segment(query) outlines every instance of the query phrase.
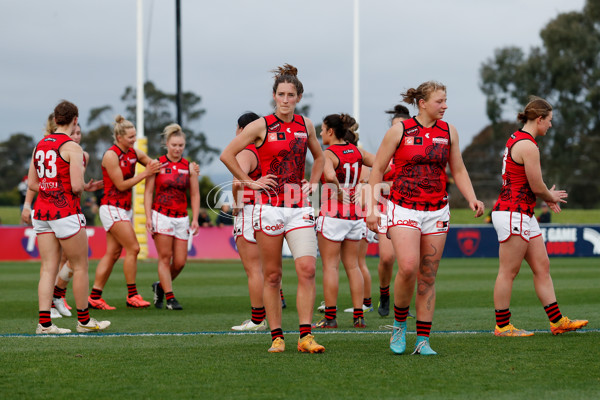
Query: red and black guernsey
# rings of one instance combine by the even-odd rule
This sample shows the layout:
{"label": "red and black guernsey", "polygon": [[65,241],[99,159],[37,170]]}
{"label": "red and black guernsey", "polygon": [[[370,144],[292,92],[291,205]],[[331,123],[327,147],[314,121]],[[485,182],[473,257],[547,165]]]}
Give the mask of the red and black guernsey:
{"label": "red and black guernsey", "polygon": [[402,207],[412,209],[424,211],[433,211],[441,209],[447,205],[447,176],[445,171],[449,156],[451,143],[449,125],[441,120],[437,120],[433,126],[428,128],[424,127],[414,118],[402,121],[404,132],[394,155],[395,174],[389,198],[392,202]]}
{"label": "red and black guernsey", "polygon": [[[125,210],[130,210],[132,205],[132,189],[130,189],[123,191],[118,190],[110,178],[106,169],[102,167],[104,187],[104,195],[101,201],[101,205],[110,205],[121,208]],[[113,151],[117,154],[120,168],[122,172],[124,181],[131,178],[135,175],[135,168],[138,161],[137,154],[133,148],[130,148],[126,153],[116,145],[112,145],[107,151]]]}
{"label": "red and black guernsey", "polygon": [[532,217],[534,214],[534,209],[536,202],[536,197],[529,184],[525,171],[524,165],[516,162],[512,159],[511,154],[512,148],[514,144],[522,140],[529,140],[538,146],[534,138],[528,133],[522,130],[518,130],[510,136],[507,142],[504,154],[502,176],[503,185],[498,199],[493,208],[493,211],[510,211],[522,213]]}
{"label": "red and black guernsey", "polygon": [[[390,182],[394,180],[395,168],[393,161],[394,162],[393,157],[389,164],[390,170],[391,171],[389,171],[383,175],[382,180],[384,182]],[[387,194],[383,194],[382,192],[381,196],[385,199],[389,199],[389,193]]]}
{"label": "red and black guernsey", "polygon": [[[249,144],[244,150],[250,151],[256,158],[257,162],[256,168],[248,173],[248,176],[254,181],[258,180],[261,176],[261,170],[260,161],[258,153],[254,144]],[[256,191],[251,189],[245,186],[243,192],[242,204],[255,204],[257,193]]]}
{"label": "red and black guernsey", "polygon": [[158,160],[162,167],[161,168],[155,179],[155,194],[152,206],[152,209],[168,217],[177,218],[185,217],[188,215],[187,210],[187,197],[186,193],[190,183],[190,178],[189,161],[182,158],[176,162],[169,160],[167,156],[163,154]]}
{"label": "red and black guernsey", "polygon": [[[325,151],[330,151],[336,156],[339,162],[335,170],[336,175],[341,187],[349,194],[350,199],[354,198],[357,183],[361,173],[363,162],[363,158],[358,148],[354,144],[347,143],[345,144],[337,144],[329,146]],[[336,218],[350,220],[355,220],[362,219],[364,215],[357,215],[357,210],[355,202],[351,201],[348,205],[341,202],[336,198],[328,198],[330,193],[325,192],[325,196],[320,209],[320,215]],[[323,177],[321,182],[325,183]]]}
{"label": "red and black guernsey", "polygon": [[262,190],[260,200],[262,204],[269,204],[273,206],[298,208],[309,206],[308,200],[302,192],[302,182],[304,175],[308,138],[308,134],[304,118],[299,115],[293,115],[293,119],[286,123],[273,114],[264,117],[266,125],[266,133],[263,143],[257,148],[261,170],[261,176],[271,174],[276,175],[276,186],[268,191]]}
{"label": "red and black guernsey", "polygon": [[36,146],[33,157],[33,161],[39,180],[39,185],[38,198],[35,205],[35,210],[34,219],[43,221],[56,220],[73,215],[82,213],[80,206],[80,197],[74,194],[72,191],[70,171],[70,163],[63,159],[60,154],[60,149],[63,144],[72,140],[69,136],[63,133],[53,133],[43,138]]}

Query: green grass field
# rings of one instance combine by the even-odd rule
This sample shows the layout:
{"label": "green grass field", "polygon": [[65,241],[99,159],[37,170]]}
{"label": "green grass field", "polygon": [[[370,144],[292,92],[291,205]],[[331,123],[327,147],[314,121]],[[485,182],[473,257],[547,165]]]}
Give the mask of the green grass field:
{"label": "green grass field", "polygon": [[[382,318],[375,312],[366,314],[368,328],[362,332],[352,328],[351,314],[338,313],[339,330],[332,332],[313,331],[318,341],[326,347],[326,354],[300,354],[295,349],[298,325],[295,309],[295,274],[291,261],[285,261],[283,287],[288,306],[283,312],[287,349],[284,354],[267,354],[270,341],[269,333],[231,335],[229,328],[250,317],[245,275],[239,262],[190,262],[175,284],[175,294],[184,307],[181,312],[153,309],[137,310],[125,308],[126,291],[121,265],[117,264],[103,294],[107,302],[117,307],[115,311],[91,311],[93,317],[111,320],[112,325],[106,334],[63,337],[36,337],[38,263],[0,263],[0,347],[0,391],[2,398],[54,398],[91,397],[101,399],[178,398],[235,399],[257,398],[276,399],[345,398],[534,399],[593,399],[600,395],[600,304],[598,259],[555,259],[551,260],[553,277],[561,311],[569,317],[590,319],[590,323],[584,330],[557,336],[550,335],[547,318],[534,293],[531,273],[525,266],[515,282],[511,309],[515,326],[536,331],[535,336],[527,338],[496,338],[491,334],[494,324],[492,292],[497,266],[497,259],[447,259],[442,261],[437,282],[437,304],[430,344],[440,354],[434,357],[393,355],[389,349],[389,333],[380,327],[392,323],[392,317]],[[151,299],[150,285],[156,278],[156,262],[139,262],[138,287],[144,297]],[[350,307],[350,298],[345,273],[341,273],[339,309]],[[369,260],[373,279],[373,300],[377,303],[377,258]],[[56,325],[74,330],[76,317],[55,320]],[[409,320],[408,347],[411,351],[415,341],[414,320]],[[317,305],[323,297],[319,262],[317,278]],[[73,306],[71,289],[66,297]],[[90,273],[92,277],[96,262],[92,262]]]}

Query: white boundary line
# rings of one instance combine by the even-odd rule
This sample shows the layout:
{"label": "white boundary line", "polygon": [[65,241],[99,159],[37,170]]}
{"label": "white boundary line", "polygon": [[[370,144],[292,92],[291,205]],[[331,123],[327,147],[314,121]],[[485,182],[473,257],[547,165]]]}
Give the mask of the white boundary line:
{"label": "white boundary line", "polygon": [[[60,337],[79,338],[135,337],[185,336],[202,336],[219,335],[228,336],[251,335],[265,335],[271,332],[242,332],[220,331],[208,331],[206,332],[158,332],[152,333],[148,332],[130,333],[119,332],[111,333],[80,333],[47,335],[27,334],[0,334],[0,338],[56,338]],[[319,335],[326,334],[391,334],[390,330],[369,331],[345,330],[320,330],[316,331]],[[482,334],[491,335],[494,331],[476,330],[468,331],[432,331],[431,335],[471,335]],[[574,332],[579,334],[600,332],[600,329],[583,329]],[[531,330],[531,332],[538,333],[550,333],[550,330]],[[299,331],[284,331],[284,334],[299,334]],[[408,334],[416,334],[416,331],[407,331]]]}

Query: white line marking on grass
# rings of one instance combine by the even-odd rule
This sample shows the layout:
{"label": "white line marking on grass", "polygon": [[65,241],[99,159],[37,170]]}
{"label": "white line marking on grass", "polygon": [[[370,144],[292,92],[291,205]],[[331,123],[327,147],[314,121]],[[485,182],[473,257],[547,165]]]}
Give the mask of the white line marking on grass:
{"label": "white line marking on grass", "polygon": [[[26,334],[0,334],[0,338],[57,338],[61,337],[78,338],[137,337],[183,336],[213,336],[217,335],[221,336],[258,335],[266,335],[271,332],[242,332],[220,331],[209,331],[205,332],[154,332],[156,333],[145,332],[127,333],[123,332],[105,333],[83,333],[79,334],[75,333],[67,334],[50,335]],[[390,330],[347,330],[330,329],[314,331],[320,335],[323,334],[390,334]],[[469,330],[465,331],[432,331],[431,335],[464,335],[487,334],[493,334],[493,331],[483,330]],[[595,332],[594,333],[600,332],[600,329],[583,329],[574,332],[582,334]],[[550,333],[550,330],[531,330],[535,333]],[[299,331],[284,331],[284,334],[299,334]],[[408,334],[416,334],[416,331],[407,331]]]}

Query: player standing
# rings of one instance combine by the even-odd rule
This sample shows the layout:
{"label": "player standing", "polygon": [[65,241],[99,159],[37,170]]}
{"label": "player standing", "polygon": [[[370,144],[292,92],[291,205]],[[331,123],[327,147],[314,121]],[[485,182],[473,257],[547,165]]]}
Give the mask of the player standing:
{"label": "player standing", "polygon": [[[200,204],[198,173],[193,164],[183,158],[186,141],[185,134],[177,123],[166,126],[162,134],[167,154],[159,157],[158,161],[161,167],[159,173],[146,178],[144,201],[147,231],[151,233],[158,253],[158,269],[159,281],[152,283],[154,295],[154,304],[156,308],[163,308],[163,297],[166,298],[166,308],[170,310],[182,310],[182,307],[175,297],[173,291],[173,281],[182,271],[187,260],[189,234],[196,234],[198,230],[198,219]],[[191,230],[187,209],[188,203],[186,193],[189,189],[190,195],[190,201],[192,212]]]}
{"label": "player standing", "polygon": [[355,131],[358,126],[354,118],[346,114],[332,114],[323,119],[321,135],[324,144],[329,146],[325,151],[324,181],[329,183],[324,186],[323,199],[317,224],[319,250],[323,264],[323,286],[325,302],[325,316],[313,326],[317,328],[337,328],[336,312],[339,283],[339,264],[341,259],[348,277],[353,306],[353,324],[355,328],[366,328],[363,311],[364,289],[364,280],[358,263],[360,243],[366,234],[364,215],[356,201],[357,194],[356,189],[363,165],[373,166],[374,155],[359,149],[356,145],[358,138]]}
{"label": "player standing", "polygon": [[[380,298],[378,305],[378,313],[382,316],[389,316],[390,292],[390,285],[393,273],[393,269],[396,258],[391,240],[387,236],[387,203],[384,201],[380,203],[381,217],[379,223],[377,235],[378,235],[379,260],[378,267]],[[386,111],[391,117],[391,126],[401,122],[410,118],[409,110],[403,105],[398,104],[391,110]],[[389,165],[389,171],[385,172],[382,179],[386,184],[386,190],[381,195],[383,199],[387,200],[389,195],[389,189],[393,182],[395,171],[392,158]],[[410,313],[408,317],[413,317]]]}
{"label": "player standing", "polygon": [[395,169],[394,180],[387,203],[388,234],[391,239],[398,262],[398,268],[394,289],[394,321],[390,343],[391,350],[398,355],[404,353],[406,346],[406,320],[416,283],[417,340],[413,354],[431,355],[438,354],[430,348],[429,340],[436,299],[435,280],[446,239],[450,217],[446,186],[447,182],[446,165],[450,166],[456,184],[477,217],[483,214],[484,206],[476,197],[467,171],[461,156],[456,128],[442,120],[447,107],[445,85],[430,81],[422,84],[416,89],[409,89],[403,95],[403,100],[418,107],[418,115],[393,126],[387,131],[377,153],[369,182],[371,189],[370,213],[367,217],[368,227],[375,231],[378,227],[378,217],[376,212],[378,191],[384,172],[393,156]]}
{"label": "player standing", "polygon": [[51,321],[50,312],[52,301],[52,293],[58,271],[62,248],[73,269],[73,288],[77,310],[78,320],[76,328],[78,332],[91,332],[103,330],[110,326],[110,321],[98,321],[90,317],[87,304],[88,282],[88,245],[85,227],[85,219],[80,208],[80,196],[84,188],[83,165],[83,150],[69,136],[78,122],[78,108],[72,103],[63,100],[54,109],[54,119],[57,127],[56,131],[43,138],[35,147],[28,175],[29,189],[39,192],[32,221],[36,233],[41,260],[40,278],[38,287],[39,305],[39,323],[36,330],[36,334],[59,334],[70,333],[69,329],[58,328]]}
{"label": "player standing", "polygon": [[587,320],[572,320],[562,315],[558,306],[550,272],[550,263],[539,225],[534,215],[534,208],[538,197],[545,201],[555,213],[561,212],[560,203],[566,203],[567,193],[563,190],[556,190],[554,185],[549,190],[542,179],[539,150],[536,140],[537,136],[545,136],[552,123],[552,106],[544,99],[533,97],[522,112],[518,114],[517,119],[524,124],[523,128],[512,134],[507,142],[504,154],[502,173],[503,186],[492,212],[492,221],[498,235],[499,244],[499,269],[494,289],[494,302],[496,318],[495,336],[532,336],[533,332],[515,328],[510,322],[511,313],[509,309],[513,282],[519,271],[523,260],[527,261],[532,271],[535,291],[549,319],[551,331],[554,335],[575,330],[587,325]]}
{"label": "player standing", "polygon": [[[104,185],[104,193],[99,212],[100,219],[105,229],[107,246],[105,254],[100,261],[96,269],[95,279],[89,299],[90,307],[98,309],[112,310],[116,307],[109,306],[102,297],[103,290],[116,262],[119,258],[124,248],[126,252],[123,268],[128,291],[126,306],[133,308],[144,308],[151,305],[138,294],[136,285],[137,265],[137,258],[140,248],[132,223],[132,187],[141,181],[159,172],[160,164],[157,160],[153,160],[142,151],[133,147],[136,140],[136,130],[133,124],[120,115],[116,116],[114,130],[114,143],[105,153],[102,160],[102,166]],[[135,175],[135,167],[138,162],[147,168],[139,174]]]}
{"label": "player standing", "polygon": [[[297,302],[300,335],[297,351],[315,353],[324,352],[325,348],[317,343],[311,333],[311,324],[316,290],[315,279],[317,249],[314,228],[314,212],[308,198],[313,186],[317,184],[323,170],[324,158],[312,121],[294,113],[296,105],[302,98],[303,86],[297,76],[297,68],[287,64],[276,70],[273,94],[276,108],[274,113],[251,123],[226,147],[220,158],[236,178],[252,189],[268,189],[261,192],[260,204],[255,205],[253,214],[254,228],[264,275],[264,287],[263,296],[268,322],[271,330],[272,344],[268,352],[284,352],[285,345],[281,322],[281,307],[280,288],[282,273],[282,247],[284,235],[292,252],[298,279]],[[262,177],[259,183],[252,181],[239,165],[235,156],[251,143],[255,144],[258,151]],[[307,149],[311,151],[314,159],[310,181],[304,181],[304,174]]]}

